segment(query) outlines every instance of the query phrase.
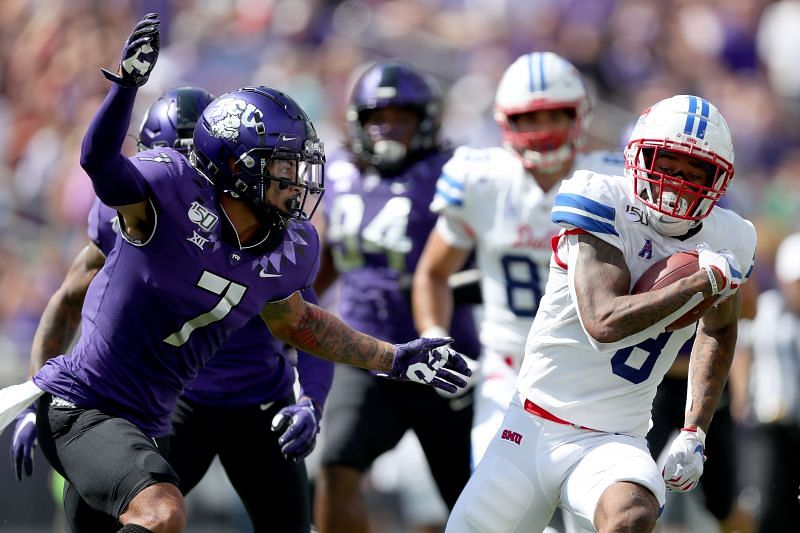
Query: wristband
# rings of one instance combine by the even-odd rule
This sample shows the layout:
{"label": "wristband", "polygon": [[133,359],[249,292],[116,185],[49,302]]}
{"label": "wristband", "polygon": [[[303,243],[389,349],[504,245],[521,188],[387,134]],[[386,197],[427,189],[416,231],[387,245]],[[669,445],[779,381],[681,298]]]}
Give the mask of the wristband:
{"label": "wristband", "polygon": [[717,295],[719,292],[718,284],[716,280],[715,276],[713,272],[713,267],[707,267],[706,270],[708,275],[712,290],[712,296]]}
{"label": "wristband", "polygon": [[684,431],[696,433],[703,447],[705,447],[706,434],[702,428],[698,427],[694,428],[684,427],[680,431]]}

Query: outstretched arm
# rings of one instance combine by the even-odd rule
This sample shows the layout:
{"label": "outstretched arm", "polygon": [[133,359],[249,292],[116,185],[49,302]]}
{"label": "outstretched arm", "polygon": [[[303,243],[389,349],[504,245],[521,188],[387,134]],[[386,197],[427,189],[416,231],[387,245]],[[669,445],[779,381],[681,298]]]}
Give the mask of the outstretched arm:
{"label": "outstretched arm", "polygon": [[394,345],[356,331],[349,327],[334,315],[312,304],[306,303],[297,291],[287,299],[266,304],[262,310],[261,316],[275,337],[282,339],[300,349],[322,358],[379,372],[392,379],[411,381],[428,384],[451,393],[468,385],[464,378],[472,374],[464,357],[446,346],[452,342],[451,338],[419,339],[407,343]]}
{"label": "outstretched arm", "polygon": [[30,358],[29,371],[30,377],[50,359],[67,351],[78,329],[84,297],[90,283],[105,262],[105,257],[97,246],[90,243],[80,251],[76,257],[60,287],[50,298],[45,308],[34,336]]}
{"label": "outstretched arm", "polygon": [[291,344],[299,349],[329,360],[352,365],[371,370],[387,372],[391,370],[396,348],[391,344],[353,330],[333,314],[317,306],[304,301],[298,292],[286,299],[266,304],[262,310],[261,316],[273,335]]}
{"label": "outstretched arm", "polygon": [[105,77],[114,82],[100,108],[93,118],[84,137],[81,150],[81,165],[91,178],[95,192],[102,202],[117,209],[121,216],[126,233],[134,239],[143,240],[150,234],[151,222],[147,207],[145,181],[138,169],[120,152],[129,126],[137,89],[146,82],[155,64],[159,49],[158,20],[156,14],[147,14],[136,26],[124,46],[118,76],[103,70]]}

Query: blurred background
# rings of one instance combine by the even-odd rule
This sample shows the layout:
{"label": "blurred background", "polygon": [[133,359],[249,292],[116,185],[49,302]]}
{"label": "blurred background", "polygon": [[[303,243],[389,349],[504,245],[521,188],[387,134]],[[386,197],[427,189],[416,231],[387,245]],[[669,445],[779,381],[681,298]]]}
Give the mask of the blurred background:
{"label": "blurred background", "polygon": [[[183,84],[202,86],[216,95],[245,85],[264,84],[285,90],[307,109],[329,151],[343,139],[348,88],[353,74],[366,61],[389,57],[405,58],[436,77],[446,90],[445,134],[453,143],[480,146],[499,144],[501,135],[492,118],[494,90],[501,73],[520,53],[549,49],[571,60],[588,79],[595,103],[589,148],[618,149],[625,144],[628,127],[645,107],[672,94],[698,94],[714,103],[728,120],[736,149],[736,175],[725,202],[757,225],[759,239],[755,275],[760,291],[775,287],[773,263],[776,247],[784,236],[800,228],[800,0],[344,0],[3,0],[0,19],[0,387],[25,380],[31,339],[46,301],[59,284],[76,252],[85,244],[85,217],[92,199],[91,185],[78,164],[80,140],[108,85],[98,68],[115,70],[123,42],[142,13],[160,12],[162,50],[157,68],[138,96],[136,118],[164,89]],[[0,469],[0,531],[49,531],[56,512],[43,457],[39,454],[36,478],[17,484],[10,467]],[[193,496],[203,502],[191,510],[193,531],[248,531],[225,477],[212,477]],[[388,487],[385,492],[374,489],[375,513],[385,513],[383,531],[404,530]],[[0,438],[0,455],[8,453],[9,431]],[[740,416],[740,429],[746,437],[747,418]],[[747,476],[741,476],[740,486],[747,495]]]}

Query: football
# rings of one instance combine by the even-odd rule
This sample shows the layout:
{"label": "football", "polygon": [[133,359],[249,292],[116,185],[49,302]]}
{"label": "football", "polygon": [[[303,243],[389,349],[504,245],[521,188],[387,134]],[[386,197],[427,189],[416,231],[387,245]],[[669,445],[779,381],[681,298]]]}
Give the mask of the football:
{"label": "football", "polygon": [[[636,294],[659,289],[693,274],[699,270],[698,255],[695,251],[682,251],[673,254],[658,261],[645,271],[635,284],[631,293]],[[667,326],[666,331],[678,330],[695,322],[715,303],[716,298],[710,297],[703,300],[696,306],[674,322]]]}

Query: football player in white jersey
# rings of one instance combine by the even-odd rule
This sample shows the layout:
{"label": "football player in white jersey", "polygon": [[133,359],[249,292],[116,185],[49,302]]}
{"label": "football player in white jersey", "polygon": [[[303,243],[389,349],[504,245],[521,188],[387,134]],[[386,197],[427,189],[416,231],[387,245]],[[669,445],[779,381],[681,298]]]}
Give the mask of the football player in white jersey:
{"label": "football player in white jersey", "polygon": [[[682,492],[695,486],[703,470],[705,435],[728,373],[736,339],[739,298],[737,289],[751,273],[756,240],[754,226],[733,212],[716,206],[732,178],[734,153],[728,126],[716,107],[696,96],[678,95],[655,104],[640,116],[625,151],[625,176],[605,175],[582,169],[560,185],[551,218],[563,228],[555,245],[547,286],[529,334],[515,395],[501,425],[448,520],[447,532],[541,532],[558,506],[572,515],[584,529],[603,531],[652,531],[665,502],[665,488]],[[658,468],[645,446],[652,402],[658,384],[682,345],[696,329],[694,324],[670,332],[668,326],[705,298],[718,298],[698,323],[690,365],[690,384],[683,427],[670,447],[662,470]],[[628,294],[636,281],[654,262],[681,250],[698,250],[699,272],[659,289],[636,295]]]}
{"label": "football player in white jersey", "polygon": [[496,94],[496,119],[503,133],[505,147],[479,149],[460,147],[443,169],[431,207],[440,217],[417,267],[413,291],[415,323],[425,337],[447,332],[454,300],[447,282],[475,249],[485,310],[480,330],[482,352],[475,396],[475,411],[471,436],[473,465],[477,464],[500,425],[513,394],[527,336],[547,281],[552,239],[559,231],[550,214],[559,182],[578,168],[589,168],[600,173],[621,174],[624,162],[621,155],[606,152],[578,153],[586,137],[591,107],[585,84],[579,72],[570,62],[551,52],[537,52],[520,56],[504,73]]}

